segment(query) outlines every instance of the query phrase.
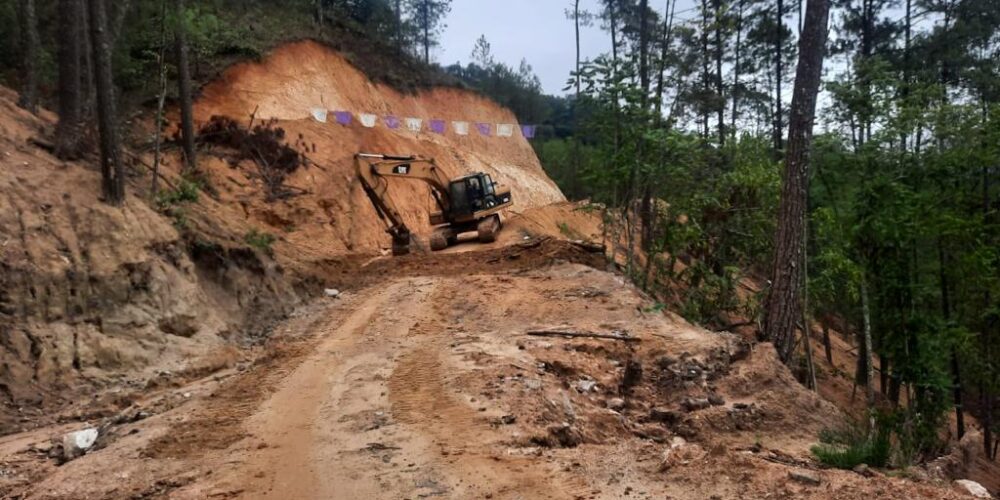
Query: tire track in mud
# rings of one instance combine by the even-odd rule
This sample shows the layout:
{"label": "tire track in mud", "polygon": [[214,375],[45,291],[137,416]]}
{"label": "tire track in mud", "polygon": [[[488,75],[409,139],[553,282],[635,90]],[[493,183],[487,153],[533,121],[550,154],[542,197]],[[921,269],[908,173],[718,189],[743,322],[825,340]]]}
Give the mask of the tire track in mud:
{"label": "tire track in mud", "polygon": [[[367,469],[351,472],[348,463],[341,463],[341,452],[358,448],[356,430],[335,424],[351,420],[343,418],[352,410],[341,395],[370,381],[373,366],[388,359],[372,341],[379,341],[383,330],[410,327],[397,319],[407,317],[406,312],[421,307],[426,294],[412,279],[393,282],[374,290],[370,296],[359,302],[346,317],[331,317],[313,334],[321,340],[303,363],[284,379],[277,390],[246,423],[247,431],[253,436],[246,444],[245,450],[233,450],[241,466],[218,480],[207,492],[211,495],[228,494],[250,498],[362,498],[379,490],[371,488],[372,478],[362,474]],[[367,393],[362,402],[366,405],[372,397]]]}
{"label": "tire track in mud", "polygon": [[447,352],[448,330],[436,321],[454,316],[454,305],[461,300],[461,290],[454,285],[440,284],[438,293],[432,300],[435,317],[428,325],[422,325],[423,335],[414,336],[418,343],[399,358],[388,384],[392,415],[398,422],[427,436],[434,445],[442,471],[458,481],[451,481],[449,495],[455,498],[579,498],[587,496],[590,489],[583,481],[552,471],[546,474],[545,465],[532,458],[507,455],[500,437],[483,415],[455,394],[455,388],[461,385],[458,375],[460,368],[452,365],[442,353]]}

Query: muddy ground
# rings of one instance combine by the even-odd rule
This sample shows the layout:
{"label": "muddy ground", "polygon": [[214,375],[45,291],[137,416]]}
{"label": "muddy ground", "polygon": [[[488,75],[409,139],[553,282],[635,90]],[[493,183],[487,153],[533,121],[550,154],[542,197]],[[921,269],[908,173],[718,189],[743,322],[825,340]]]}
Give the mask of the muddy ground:
{"label": "muddy ground", "polygon": [[[948,486],[876,474],[871,479],[848,471],[821,470],[809,457],[807,448],[821,428],[834,425],[843,417],[835,407],[795,383],[767,345],[750,346],[736,335],[710,332],[653,309],[651,301],[615,274],[598,269],[600,261],[578,244],[549,241],[455,255],[446,265],[442,257],[376,258],[361,267],[371,270],[366,286],[304,305],[274,331],[270,342],[243,363],[205,378],[153,391],[112,417],[89,422],[103,431],[96,449],[63,465],[50,440],[85,424],[57,425],[0,438],[0,496],[15,498],[868,498],[959,498]],[[563,331],[607,334],[614,339],[527,335],[532,331]],[[818,481],[818,485],[789,476],[793,471]]]}

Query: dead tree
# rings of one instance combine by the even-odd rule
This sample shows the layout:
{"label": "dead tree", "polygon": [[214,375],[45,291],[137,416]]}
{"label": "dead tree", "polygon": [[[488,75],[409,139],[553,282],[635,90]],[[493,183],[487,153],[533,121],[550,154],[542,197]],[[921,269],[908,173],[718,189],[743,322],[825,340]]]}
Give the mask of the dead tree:
{"label": "dead tree", "polygon": [[117,128],[116,107],[113,84],[111,55],[104,0],[88,0],[89,20],[96,85],[98,126],[100,138],[102,187],[104,201],[115,206],[121,205],[124,200],[124,166],[121,160],[120,145]]}
{"label": "dead tree", "polygon": [[787,363],[792,359],[795,343],[795,328],[802,311],[804,268],[803,264],[806,217],[809,153],[825,48],[829,10],[828,0],[808,0],[804,29],[799,44],[799,60],[794,88],[789,129],[788,153],[785,164],[771,280],[765,315],[765,334],[775,346],[782,361]]}

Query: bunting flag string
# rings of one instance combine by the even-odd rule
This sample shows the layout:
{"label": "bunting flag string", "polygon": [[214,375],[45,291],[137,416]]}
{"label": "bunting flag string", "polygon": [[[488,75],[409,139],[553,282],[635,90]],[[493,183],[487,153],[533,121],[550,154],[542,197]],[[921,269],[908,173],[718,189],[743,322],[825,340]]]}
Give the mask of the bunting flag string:
{"label": "bunting flag string", "polygon": [[359,120],[365,128],[370,128],[374,127],[377,121],[377,116],[373,114],[362,113],[357,116],[359,116]]}
{"label": "bunting flag string", "polygon": [[[522,136],[527,139],[533,139],[536,135],[538,125],[523,125],[508,123],[500,123],[494,124],[485,122],[451,121],[451,129],[458,136],[468,136],[472,127],[483,137],[513,137],[515,130],[519,130]],[[309,113],[316,122],[327,123],[331,116],[336,123],[343,126],[351,126],[355,117],[364,128],[373,128],[377,126],[380,116],[372,113],[356,113],[340,110],[329,110],[319,107],[310,109]],[[424,119],[413,117],[399,117],[389,114],[381,117],[383,123],[390,129],[396,130],[405,125],[407,130],[420,133],[424,130]],[[427,128],[430,132],[438,134],[445,134],[448,127],[448,122],[442,119],[427,119]]]}
{"label": "bunting flag string", "polygon": [[342,111],[336,111],[334,112],[337,123],[343,125],[350,125],[352,117],[350,112]]}

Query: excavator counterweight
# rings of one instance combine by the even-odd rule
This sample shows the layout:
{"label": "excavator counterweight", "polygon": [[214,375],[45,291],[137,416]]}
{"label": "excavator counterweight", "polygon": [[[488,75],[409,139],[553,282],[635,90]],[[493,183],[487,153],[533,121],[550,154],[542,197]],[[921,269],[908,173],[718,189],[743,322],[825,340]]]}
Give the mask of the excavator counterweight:
{"label": "excavator counterweight", "polygon": [[443,249],[457,242],[459,234],[476,230],[480,242],[493,242],[502,226],[499,212],[513,204],[510,189],[500,189],[489,174],[478,172],[450,179],[433,158],[365,153],[357,153],[355,157],[355,169],[362,186],[391,237],[393,255],[403,255],[409,252],[410,241],[414,236],[403,220],[388,192],[388,178],[399,177],[422,181],[428,184],[439,211],[429,213],[429,221],[434,230],[429,238],[430,248],[435,251]]}

